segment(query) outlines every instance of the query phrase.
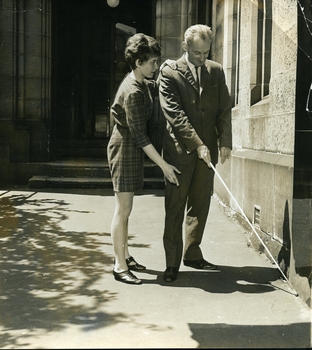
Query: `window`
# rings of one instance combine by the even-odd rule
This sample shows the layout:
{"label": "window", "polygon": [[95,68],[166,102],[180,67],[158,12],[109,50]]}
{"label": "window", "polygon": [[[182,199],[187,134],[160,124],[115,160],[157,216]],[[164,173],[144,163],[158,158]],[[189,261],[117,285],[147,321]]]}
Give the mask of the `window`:
{"label": "window", "polygon": [[258,0],[258,6],[253,8],[253,22],[251,40],[251,79],[250,83],[251,95],[251,105],[255,104],[269,94],[269,86],[271,74],[271,54],[272,32],[272,0]]}
{"label": "window", "polygon": [[233,95],[234,101],[233,106],[234,104],[234,106],[238,104],[239,91],[239,73],[240,51],[240,38],[241,16],[241,0],[236,1],[238,2],[234,2],[233,15],[233,72],[232,70],[233,78],[233,86],[231,89],[231,95]]}

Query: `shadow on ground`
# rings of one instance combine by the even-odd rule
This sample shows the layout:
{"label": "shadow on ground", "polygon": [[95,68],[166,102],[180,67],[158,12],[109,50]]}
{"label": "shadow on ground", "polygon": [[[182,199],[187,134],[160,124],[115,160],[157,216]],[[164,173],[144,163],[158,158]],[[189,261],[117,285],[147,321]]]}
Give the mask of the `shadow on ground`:
{"label": "shadow on ground", "polygon": [[[80,232],[64,230],[61,224],[72,213],[77,211],[70,209],[70,204],[61,199],[33,199],[34,192],[26,192],[22,194],[15,194],[0,196],[0,247],[1,251],[0,262],[0,347],[20,348],[28,345],[28,337],[36,336],[40,331],[45,332],[60,331],[70,325],[79,325],[82,331],[95,330],[122,322],[127,323],[132,316],[124,313],[108,313],[104,311],[107,304],[118,299],[118,293],[103,289],[103,276],[110,274],[113,263],[113,257],[107,253],[107,245],[111,245],[109,232]],[[171,284],[172,288],[198,288],[210,293],[267,293],[275,290],[274,282],[280,279],[280,272],[275,268],[246,266],[242,267],[220,266],[220,272],[188,271],[181,271],[176,281]],[[281,348],[290,343],[291,335],[296,334],[295,339],[300,335],[301,344],[308,330],[307,324],[266,327],[219,324],[189,324],[193,339],[198,342],[199,347],[239,347],[265,347],[267,343],[272,347],[272,336],[276,336]],[[141,274],[144,283],[157,284],[161,286],[169,285],[162,280],[163,271],[147,270]],[[78,211],[78,214],[88,214],[88,211]],[[135,245],[142,248],[149,248],[148,245]],[[268,343],[265,334],[269,334],[270,340]],[[158,325],[148,325],[156,329]]]}
{"label": "shadow on ground", "polygon": [[198,342],[198,348],[227,348],[231,349],[258,348],[262,349],[266,348],[270,349],[275,348],[285,349],[302,348],[310,348],[310,324],[306,323],[299,323],[288,325],[253,326],[245,325],[233,325],[221,323],[217,324],[189,324],[189,327],[192,333],[192,339]]}
{"label": "shadow on ground", "polygon": [[[207,271],[207,272],[198,270],[186,271],[180,271],[177,279],[173,282],[164,282],[162,277],[163,271],[148,270],[143,271],[147,274],[157,275],[156,280],[144,279],[144,273],[142,273],[141,278],[144,283],[156,283],[161,285],[181,288],[186,287],[198,288],[210,293],[226,294],[236,292],[246,293],[250,294],[254,293],[259,294],[273,291],[280,288],[273,283],[271,283],[280,279],[280,273],[276,268],[272,268],[249,266],[238,267],[219,265],[219,271]],[[286,286],[284,291],[288,292]]]}
{"label": "shadow on ground", "polygon": [[[110,314],[98,311],[107,303],[116,299],[116,293],[99,288],[95,284],[100,282],[113,264],[113,257],[105,252],[105,246],[110,245],[110,234],[106,232],[83,232],[67,231],[62,228],[61,223],[74,211],[66,201],[53,199],[33,199],[34,192],[25,193],[17,195],[13,194],[0,197],[0,247],[1,251],[0,262],[0,326],[1,330],[0,341],[0,347],[10,346],[11,347],[27,345],[27,335],[35,331],[57,331],[69,324],[78,324],[86,331],[108,326],[123,321],[128,321],[129,316],[122,313]],[[80,214],[89,214],[85,210]],[[143,244],[144,249],[149,247]]]}

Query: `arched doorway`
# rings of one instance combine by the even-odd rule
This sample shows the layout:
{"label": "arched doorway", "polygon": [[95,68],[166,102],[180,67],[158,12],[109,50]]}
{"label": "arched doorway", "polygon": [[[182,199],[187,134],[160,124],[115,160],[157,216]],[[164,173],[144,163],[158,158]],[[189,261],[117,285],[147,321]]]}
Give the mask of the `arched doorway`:
{"label": "arched doorway", "polygon": [[124,60],[123,51],[127,38],[135,32],[143,32],[154,37],[155,31],[155,0],[120,0],[116,7],[109,6],[107,0],[55,0],[52,4],[52,106],[51,139],[50,143],[52,160],[67,157],[106,157],[106,145],[110,135],[111,127],[109,110],[116,91],[121,80],[129,69]]}

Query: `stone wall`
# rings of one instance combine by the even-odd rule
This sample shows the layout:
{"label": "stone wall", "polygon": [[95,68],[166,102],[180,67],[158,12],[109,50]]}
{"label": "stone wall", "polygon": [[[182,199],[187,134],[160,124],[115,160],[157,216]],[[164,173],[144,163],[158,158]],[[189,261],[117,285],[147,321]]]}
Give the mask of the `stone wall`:
{"label": "stone wall", "polygon": [[[299,260],[311,261],[309,240],[305,239],[307,249],[297,248],[303,245],[298,243],[305,237],[309,237],[306,227],[301,233],[292,233],[293,221],[294,146],[295,134],[297,66],[297,2],[292,0],[271,1],[271,36],[259,38],[260,21],[267,8],[259,10],[257,1],[240,1],[241,7],[238,11],[237,1],[227,1],[221,6],[219,1],[214,1],[214,26],[220,31],[216,37],[214,57],[218,62],[222,59],[233,104],[232,114],[233,136],[233,148],[231,162],[216,166],[219,172],[252,225],[265,243],[300,295],[308,304],[311,302],[309,280],[311,284],[311,275],[307,278],[298,276],[298,266]],[[215,179],[215,192],[222,202],[232,209],[236,218],[245,228],[255,249],[264,252],[263,246],[220,181]],[[263,70],[270,68],[269,93],[260,96],[258,82],[264,75],[259,74],[260,61],[265,62]],[[269,54],[271,59],[266,62],[267,47],[259,57],[259,48],[262,49],[264,38],[270,40]],[[233,46],[239,48],[239,59],[235,62]],[[299,259],[298,249],[307,256]],[[293,252],[296,247],[297,265],[295,264]],[[306,269],[312,268],[307,264]],[[236,76],[238,83],[234,82]],[[235,33],[239,33],[236,38]]]}
{"label": "stone wall", "polygon": [[3,1],[0,10],[0,35],[1,39],[0,62],[0,77],[1,81],[0,88],[0,152],[7,167],[1,167],[0,174],[1,183],[8,183],[19,180],[20,173],[15,165],[22,162],[48,161],[48,133],[47,126],[50,119],[51,83],[51,25],[50,0],[41,1],[37,0],[27,1]]}
{"label": "stone wall", "polygon": [[[222,10],[220,8],[215,18],[217,28],[222,25],[222,17],[221,12],[226,19],[227,25],[222,28],[228,30],[216,40],[222,41],[224,37],[232,38],[233,45],[239,41],[239,64],[237,68],[239,72],[239,86],[237,103],[233,103],[232,115],[233,133],[233,142],[232,163],[222,166],[218,166],[219,171],[225,178],[234,196],[252,223],[255,211],[255,207],[260,208],[260,217],[259,230],[264,232],[281,244],[282,240],[285,202],[291,214],[293,170],[296,76],[296,16],[291,15],[297,11],[296,2],[290,1],[273,1],[272,12],[271,70],[270,93],[252,105],[251,98],[251,92],[255,85],[255,69],[257,65],[257,22],[258,8],[257,1],[241,2],[239,39],[233,38],[234,8],[235,1],[228,1]],[[223,62],[224,68],[227,73],[227,80],[231,95],[233,95],[232,73],[234,69],[231,45],[224,46],[216,42],[217,52],[223,47]],[[216,191],[223,201],[234,208],[234,203],[218,181],[216,181]]]}

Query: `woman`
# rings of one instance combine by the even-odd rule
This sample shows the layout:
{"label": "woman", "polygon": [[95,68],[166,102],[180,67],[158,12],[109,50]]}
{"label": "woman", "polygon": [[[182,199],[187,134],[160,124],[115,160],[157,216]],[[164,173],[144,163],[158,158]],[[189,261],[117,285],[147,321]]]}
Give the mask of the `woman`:
{"label": "woman", "polygon": [[138,263],[130,254],[128,248],[128,223],[133,204],[134,192],[143,189],[144,153],[161,168],[167,180],[179,186],[175,172],[180,173],[177,169],[165,162],[151,143],[146,133],[146,124],[152,113],[153,107],[152,95],[158,91],[156,82],[152,79],[158,67],[158,60],[161,54],[161,48],[155,39],[144,34],[140,33],[129,38],[126,45],[125,58],[131,69],[122,82],[116,94],[111,110],[115,123],[107,150],[108,158],[115,196],[115,209],[111,227],[111,232],[115,257],[115,262],[113,274],[117,281],[132,284],[139,284],[143,283],[129,270],[140,271],[146,267]]}

